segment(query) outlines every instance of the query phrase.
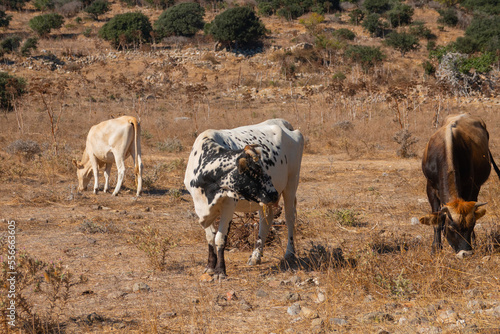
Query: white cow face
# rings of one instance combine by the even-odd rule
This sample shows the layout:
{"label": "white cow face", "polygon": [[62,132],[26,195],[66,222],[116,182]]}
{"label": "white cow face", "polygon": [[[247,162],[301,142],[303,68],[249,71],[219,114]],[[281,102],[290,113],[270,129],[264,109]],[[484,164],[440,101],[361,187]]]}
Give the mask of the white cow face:
{"label": "white cow face", "polygon": [[86,189],[91,177],[90,178],[91,172],[91,168],[87,168],[82,164],[73,159],[72,163],[76,166],[77,170],[78,186],[78,191],[81,192],[85,190],[87,190]]}

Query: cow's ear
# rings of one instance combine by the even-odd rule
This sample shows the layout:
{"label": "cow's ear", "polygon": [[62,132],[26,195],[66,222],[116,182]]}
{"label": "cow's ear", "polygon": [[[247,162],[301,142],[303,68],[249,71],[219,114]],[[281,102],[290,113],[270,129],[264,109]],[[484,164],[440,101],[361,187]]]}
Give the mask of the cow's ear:
{"label": "cow's ear", "polygon": [[420,223],[426,225],[431,225],[431,226],[439,224],[438,223],[438,216],[436,213],[432,213],[424,216],[419,219]]}
{"label": "cow's ear", "polygon": [[241,174],[248,170],[248,163],[246,158],[240,158],[238,161],[238,172]]}
{"label": "cow's ear", "polygon": [[245,153],[251,156],[255,162],[257,162],[259,161],[260,153],[255,149],[260,145],[254,144],[252,145],[246,145],[244,149]]}
{"label": "cow's ear", "polygon": [[72,159],[72,163],[74,164],[77,169],[82,169],[84,166],[75,159]]}

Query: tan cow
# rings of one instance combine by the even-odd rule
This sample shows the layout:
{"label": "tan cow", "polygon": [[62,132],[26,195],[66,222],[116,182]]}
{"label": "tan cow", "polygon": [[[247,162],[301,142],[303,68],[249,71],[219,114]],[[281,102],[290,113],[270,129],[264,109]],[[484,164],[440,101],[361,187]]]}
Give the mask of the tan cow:
{"label": "tan cow", "polygon": [[131,154],[134,160],[137,189],[137,196],[140,195],[142,188],[142,168],[140,140],[140,124],[135,117],[129,116],[123,116],[118,118],[105,121],[91,127],[87,137],[86,147],[80,162],[73,160],[73,162],[77,168],[77,173],[79,184],[79,191],[85,190],[90,180],[91,172],[93,172],[94,180],[94,193],[98,192],[98,168],[105,166],[104,175],[105,179],[104,192],[107,192],[109,185],[109,177],[112,164],[116,162],[118,173],[117,183],[112,195],[116,196],[120,189],[125,175],[125,165],[124,160]]}

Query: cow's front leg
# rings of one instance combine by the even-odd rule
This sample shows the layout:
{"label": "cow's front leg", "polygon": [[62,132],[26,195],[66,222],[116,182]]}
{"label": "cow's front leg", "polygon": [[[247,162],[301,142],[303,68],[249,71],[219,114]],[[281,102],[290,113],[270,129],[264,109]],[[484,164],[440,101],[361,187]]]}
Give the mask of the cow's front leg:
{"label": "cow's front leg", "polygon": [[226,278],[226,269],[224,256],[224,252],[230,225],[234,212],[236,205],[236,200],[228,199],[224,205],[221,214],[218,232],[216,233],[215,242],[217,253],[217,260],[214,272],[214,279],[221,279]]}
{"label": "cow's front leg", "polygon": [[259,235],[257,241],[256,241],[254,250],[251,255],[248,261],[248,265],[253,265],[260,264],[263,254],[263,250],[269,231],[271,225],[273,221],[274,215],[273,210],[271,206],[267,206],[265,210],[262,207],[259,211],[259,218],[260,216],[259,225]]}
{"label": "cow's front leg", "polygon": [[442,244],[441,237],[443,229],[443,225],[440,221],[438,224],[439,225],[434,226],[434,238],[432,246],[432,253],[434,253],[441,250],[442,248]]}
{"label": "cow's front leg", "polygon": [[105,193],[108,191],[109,187],[109,183],[110,173],[112,165],[111,163],[106,163],[104,173],[105,183],[103,191]]}
{"label": "cow's front leg", "polygon": [[95,157],[90,157],[90,160],[92,168],[94,180],[94,188],[93,190],[94,194],[97,194],[99,185],[98,174],[98,163]]}
{"label": "cow's front leg", "polygon": [[205,229],[207,242],[208,244],[208,257],[207,268],[206,266],[205,272],[211,275],[213,275],[214,274],[217,261],[217,256],[215,250],[215,237],[216,233],[215,229],[213,225],[210,225],[209,227]]}

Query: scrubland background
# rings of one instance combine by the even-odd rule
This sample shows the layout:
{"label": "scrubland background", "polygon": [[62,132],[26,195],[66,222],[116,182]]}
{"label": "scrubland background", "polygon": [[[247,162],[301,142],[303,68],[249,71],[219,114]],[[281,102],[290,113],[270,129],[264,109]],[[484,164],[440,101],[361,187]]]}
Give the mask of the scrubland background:
{"label": "scrubland background", "polygon": [[[327,32],[346,27],[357,35],[350,44],[380,47],[387,59],[368,69],[345,57],[343,46],[327,53],[316,45],[311,30],[297,20],[290,21],[274,16],[261,18],[269,32],[259,52],[236,50],[214,50],[214,41],[200,33],[191,39],[174,38],[152,45],[117,51],[96,36],[98,29],[115,14],[140,10],[154,21],[162,11],[144,6],[129,8],[116,1],[109,12],[95,22],[81,13],[79,24],[69,17],[63,27],[41,40],[31,57],[8,53],[0,64],[1,71],[26,79],[28,93],[16,100],[12,110],[2,112],[0,126],[0,157],[2,248],[6,247],[6,221],[13,219],[17,222],[18,271],[17,328],[2,327],[6,332],[47,333],[492,333],[500,332],[499,182],[493,173],[480,192],[480,201],[488,202],[486,215],[476,227],[476,253],[465,259],[457,259],[446,242],[443,252],[431,255],[432,228],[419,225],[415,219],[429,212],[420,160],[426,142],[448,114],[471,113],[483,117],[489,129],[491,154],[500,162],[500,124],[498,87],[463,95],[425,72],[422,63],[429,59],[424,40],[419,50],[402,55],[348,20],[349,11],[326,14],[319,28]],[[277,217],[262,265],[251,267],[245,265],[258,229],[255,215],[234,217],[227,255],[228,279],[217,283],[202,277],[207,249],[204,233],[195,216],[191,199],[182,183],[190,147],[198,134],[208,128],[227,128],[256,123],[275,117],[285,118],[304,134],[306,143],[298,195],[297,248],[302,266],[290,269],[281,263],[287,242],[283,216]],[[141,118],[145,189],[142,197],[136,198],[130,159],[124,188],[116,199],[109,194],[76,193],[76,172],[70,160],[80,158],[90,126],[118,115],[131,115]],[[422,21],[436,35],[436,44],[445,45],[464,35],[463,27],[443,27],[437,23],[439,3],[413,1],[415,20]],[[27,22],[38,13],[28,4],[25,10],[9,13],[14,18],[3,34],[30,35]],[[490,75],[498,84],[498,63]],[[206,22],[219,12],[207,11]],[[7,302],[6,290],[2,287],[2,303]],[[112,186],[117,173],[112,169]]]}

